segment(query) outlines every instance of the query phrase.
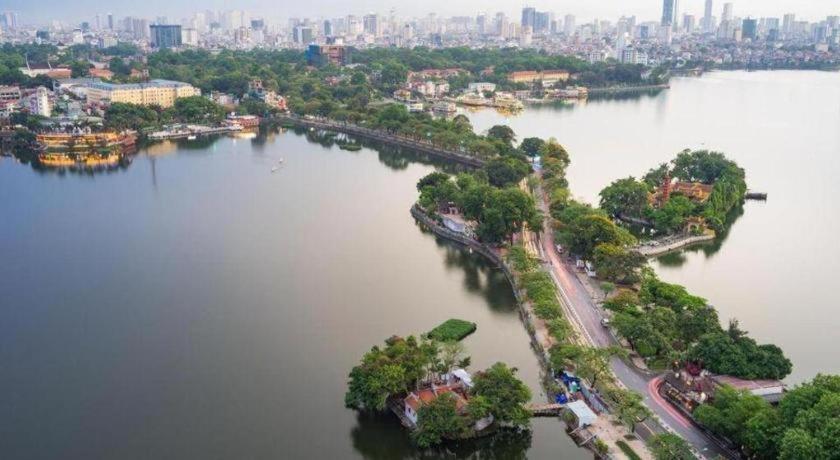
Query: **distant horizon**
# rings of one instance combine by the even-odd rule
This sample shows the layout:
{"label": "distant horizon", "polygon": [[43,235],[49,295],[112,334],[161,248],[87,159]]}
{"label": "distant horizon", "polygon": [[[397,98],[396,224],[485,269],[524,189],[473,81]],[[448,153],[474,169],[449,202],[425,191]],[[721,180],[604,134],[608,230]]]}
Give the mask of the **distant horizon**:
{"label": "distant horizon", "polygon": [[[571,14],[585,22],[597,19],[613,21],[622,16],[636,16],[638,21],[659,21],[662,9],[662,0],[602,0],[594,4],[586,2],[567,0],[524,2],[513,8],[510,2],[482,2],[471,0],[458,2],[457,6],[442,0],[431,0],[422,3],[399,0],[384,2],[373,0],[358,0],[341,4],[324,0],[311,0],[305,4],[295,3],[288,5],[271,4],[265,0],[246,0],[237,3],[213,0],[202,4],[156,0],[148,0],[139,7],[136,3],[117,0],[108,3],[107,7],[95,0],[78,0],[70,2],[47,1],[36,4],[23,0],[8,0],[2,10],[18,12],[20,24],[31,25],[45,24],[56,20],[64,24],[72,25],[85,21],[91,22],[97,13],[104,18],[110,11],[116,19],[131,16],[153,19],[164,15],[170,23],[177,23],[199,11],[246,10],[253,16],[277,23],[293,17],[306,18],[330,18],[371,13],[387,15],[392,11],[398,18],[418,18],[434,13],[441,17],[474,16],[481,13],[494,14],[501,11],[513,19],[518,18],[523,7],[532,6],[539,10],[552,12],[559,16]],[[785,14],[794,13],[798,19],[814,22],[831,15],[840,15],[840,5],[829,7],[828,2],[785,0],[741,0],[731,1],[715,0],[713,14],[720,19],[723,3],[733,3],[735,16],[744,18],[781,17]],[[705,0],[679,0],[679,15],[692,14],[697,18],[702,17]]]}

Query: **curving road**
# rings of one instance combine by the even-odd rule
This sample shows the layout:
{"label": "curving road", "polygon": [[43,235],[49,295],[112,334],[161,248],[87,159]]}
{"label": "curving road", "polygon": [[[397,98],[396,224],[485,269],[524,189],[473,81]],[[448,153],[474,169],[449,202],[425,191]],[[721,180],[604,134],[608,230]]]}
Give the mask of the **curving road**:
{"label": "curving road", "polygon": [[[620,383],[626,387],[642,394],[646,403],[659,419],[659,424],[652,420],[646,421],[638,430],[645,439],[653,432],[661,432],[665,429],[675,432],[692,444],[703,456],[712,458],[720,456],[726,458],[730,456],[702,431],[660,396],[657,390],[662,377],[642,371],[620,359],[614,357],[611,361],[613,371]],[[609,330],[601,325],[602,311],[595,303],[577,276],[556,252],[553,231],[550,227],[549,219],[546,219],[538,247],[541,257],[558,288],[561,298],[572,318],[582,330],[587,341],[594,346],[603,347],[619,344]],[[539,204],[544,214],[548,217],[548,206],[544,199],[539,199]],[[540,188],[536,196],[544,197]]]}

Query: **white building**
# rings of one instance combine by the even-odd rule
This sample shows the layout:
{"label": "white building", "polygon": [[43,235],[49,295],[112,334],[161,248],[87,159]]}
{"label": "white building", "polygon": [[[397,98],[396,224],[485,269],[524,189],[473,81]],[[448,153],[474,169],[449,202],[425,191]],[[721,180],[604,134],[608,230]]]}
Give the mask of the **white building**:
{"label": "white building", "polygon": [[496,84],[487,82],[476,82],[468,84],[468,91],[471,92],[482,93],[486,91],[491,92],[495,92],[496,88]]}
{"label": "white building", "polygon": [[49,91],[44,86],[39,86],[29,100],[29,109],[30,113],[46,117],[51,117],[51,107],[49,97]]}

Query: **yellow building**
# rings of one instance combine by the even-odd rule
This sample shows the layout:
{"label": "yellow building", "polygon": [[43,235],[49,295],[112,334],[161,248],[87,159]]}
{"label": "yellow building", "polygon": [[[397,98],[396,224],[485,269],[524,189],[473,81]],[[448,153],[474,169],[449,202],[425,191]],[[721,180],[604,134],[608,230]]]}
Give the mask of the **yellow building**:
{"label": "yellow building", "polygon": [[89,83],[87,91],[88,102],[101,103],[128,103],[142,105],[158,105],[165,108],[173,106],[176,99],[184,97],[197,96],[201,95],[201,91],[188,83],[157,79],[145,83],[117,84],[102,82]]}
{"label": "yellow building", "polygon": [[541,81],[545,83],[554,83],[558,81],[567,81],[570,76],[569,72],[564,70],[546,70],[542,71],[519,71],[508,73],[508,80],[515,83],[532,83],[537,81]]}

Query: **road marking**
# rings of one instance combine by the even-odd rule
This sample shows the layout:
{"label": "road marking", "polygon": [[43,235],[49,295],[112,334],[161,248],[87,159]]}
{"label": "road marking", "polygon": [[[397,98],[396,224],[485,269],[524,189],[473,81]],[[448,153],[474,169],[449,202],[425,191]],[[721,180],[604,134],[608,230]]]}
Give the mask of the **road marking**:
{"label": "road marking", "polygon": [[658,385],[662,378],[663,377],[657,377],[648,381],[648,389],[649,393],[655,402],[661,407],[679,423],[686,428],[692,428],[691,423],[681,414],[675,408],[671,407],[670,403],[660,396],[658,390]]}

